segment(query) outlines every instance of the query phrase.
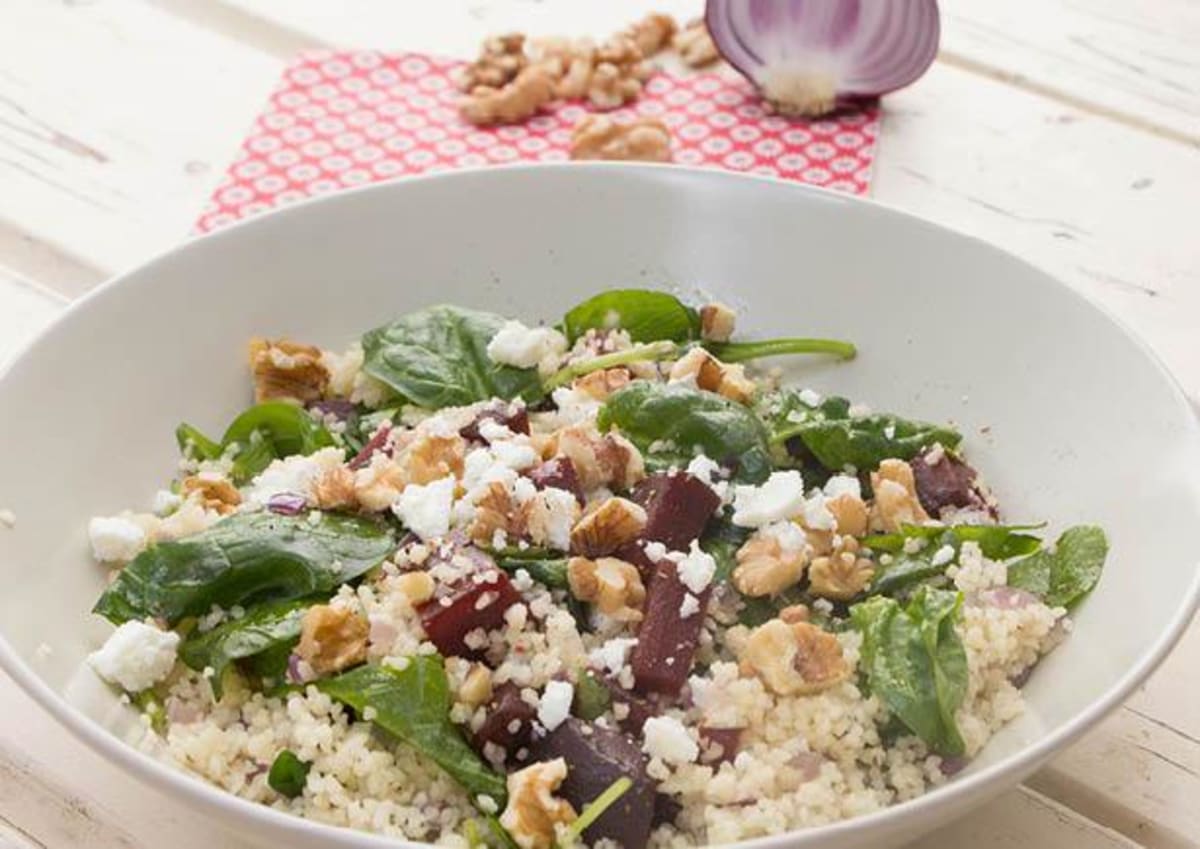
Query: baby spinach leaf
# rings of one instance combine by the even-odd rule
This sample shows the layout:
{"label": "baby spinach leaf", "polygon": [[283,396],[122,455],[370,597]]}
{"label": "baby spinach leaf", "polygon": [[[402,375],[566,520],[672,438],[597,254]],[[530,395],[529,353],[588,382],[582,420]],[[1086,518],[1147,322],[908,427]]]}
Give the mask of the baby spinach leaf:
{"label": "baby spinach leaf", "polygon": [[876,596],[851,608],[851,620],[863,636],[862,657],[870,688],[905,725],[937,753],[950,756],[963,755],[965,747],[954,716],[966,695],[968,678],[966,653],[954,627],[962,599],[957,593],[922,587],[905,608],[893,599]]}
{"label": "baby spinach leaf", "polygon": [[612,695],[608,687],[599,680],[594,673],[588,670],[582,670],[578,676],[574,692],[573,711],[575,716],[589,722],[604,714],[610,706],[612,701]]}
{"label": "baby spinach leaf", "polygon": [[291,649],[300,636],[302,619],[306,610],[314,603],[314,598],[268,603],[254,609],[241,618],[227,621],[207,632],[191,634],[179,647],[179,657],[188,667],[199,671],[211,666],[214,673],[210,680],[214,698],[219,701],[223,692],[223,680],[226,670],[236,661],[259,657],[268,652],[283,652]]}
{"label": "baby spinach leaf", "polygon": [[139,709],[149,722],[151,728],[156,734],[163,735],[169,726],[167,714],[157,691],[153,688],[148,688],[133,694],[131,698],[132,703]]}
{"label": "baby spinach leaf", "polygon": [[724,363],[739,363],[774,356],[813,354],[829,354],[842,359],[853,359],[858,351],[852,343],[836,340],[798,337],[796,338],[782,338],[740,342],[709,342],[704,345],[712,354]]}
{"label": "baby spinach leaf", "polygon": [[904,595],[918,585],[943,576],[954,560],[936,566],[928,556],[916,555],[898,555],[892,563],[878,568],[867,591],[867,595],[887,595],[891,596]]}
{"label": "baby spinach leaf", "polygon": [[374,724],[421,752],[439,765],[470,793],[473,799],[480,795],[490,796],[501,810],[506,804],[506,779],[492,770],[467,743],[458,727],[450,721],[451,697],[443,660],[439,655],[410,657],[404,669],[373,665],[363,666],[315,684],[320,690],[352,708],[360,717],[367,708],[372,708]]}
{"label": "baby spinach leaf", "polygon": [[1053,607],[1072,607],[1091,591],[1099,580],[1108,551],[1108,544],[1104,530],[1095,526],[1076,526],[1065,531],[1057,540],[1053,550],[1042,550],[1011,565],[1008,571],[1008,584],[1034,593],[1042,597],[1046,604]]}
{"label": "baby spinach leaf", "polygon": [[332,435],[303,409],[292,404],[278,401],[271,401],[252,406],[238,415],[228,427],[220,443],[207,438],[195,428],[185,423],[176,428],[176,438],[182,452],[186,455],[207,460],[217,459],[236,445],[231,476],[235,483],[245,483],[267,467],[272,460],[298,454],[305,455],[335,444]]}
{"label": "baby spinach leaf", "polygon": [[532,579],[551,589],[568,589],[567,559],[544,555],[539,557],[528,558],[509,556],[498,557],[496,561],[498,567],[510,574],[514,574],[519,570],[525,570]]}
{"label": "baby spinach leaf", "polygon": [[311,768],[311,764],[303,761],[290,750],[284,749],[275,758],[268,773],[268,785],[277,792],[289,798],[295,798],[303,792],[307,776]]}
{"label": "baby spinach leaf", "polygon": [[700,548],[714,558],[717,566],[713,580],[718,583],[728,581],[736,565],[736,553],[749,537],[751,533],[750,529],[734,525],[729,519],[719,516],[710,520],[699,541]]}
{"label": "baby spinach leaf", "polygon": [[862,539],[864,545],[877,551],[893,553],[902,552],[906,540],[914,538],[932,540],[947,536],[943,542],[959,547],[962,542],[971,541],[979,545],[984,556],[993,560],[1004,560],[1038,551],[1041,545],[1040,538],[1024,532],[1039,529],[1043,525],[983,525],[927,526],[903,525],[900,532],[870,535]]}
{"label": "baby spinach leaf", "polygon": [[563,321],[563,329],[571,344],[590,329],[620,328],[626,331],[634,342],[650,342],[662,340],[683,342],[699,337],[699,317],[695,310],[685,305],[677,298],[664,292],[638,289],[614,289],[599,294],[585,301],[568,311]]}
{"label": "baby spinach leaf", "polygon": [[543,393],[537,369],[522,369],[494,363],[487,354],[487,345],[506,321],[499,315],[440,304],[421,310],[365,334],[362,340],[365,372],[388,385],[414,404],[433,409],[465,405],[492,398],[538,400]]}
{"label": "baby spinach leaf", "polygon": [[206,614],[214,604],[224,608],[271,600],[282,601],[327,592],[375,567],[396,549],[394,533],[383,525],[364,518],[323,514],[314,522],[307,516],[282,516],[267,512],[234,514],[202,532],[182,540],[151,545],[126,566],[104,592],[93,609],[117,625],[133,619],[160,618],[172,626],[185,617]]}
{"label": "baby spinach leaf", "polygon": [[748,408],[716,394],[677,384],[661,384],[648,381],[635,381],[611,395],[598,414],[598,426],[603,432],[615,426],[641,450],[650,469],[661,470],[674,466],[683,468],[698,452],[734,469],[734,479],[741,482],[757,483],[766,479],[772,470],[766,432],[761,422]]}
{"label": "baby spinach leaf", "polygon": [[196,428],[186,423],[181,423],[176,429],[175,433],[180,452],[186,457],[202,460],[215,460],[220,458],[224,451],[223,446],[206,436]]}
{"label": "baby spinach leaf", "polygon": [[877,467],[884,459],[895,458],[909,460],[925,448],[939,442],[947,448],[954,448],[961,440],[961,435],[953,429],[929,423],[901,418],[890,414],[850,415],[848,400],[833,396],[814,406],[805,403],[795,391],[788,391],[769,398],[759,408],[766,411],[771,442],[780,443],[798,437],[807,450],[826,468],[835,471],[851,466],[861,471]]}

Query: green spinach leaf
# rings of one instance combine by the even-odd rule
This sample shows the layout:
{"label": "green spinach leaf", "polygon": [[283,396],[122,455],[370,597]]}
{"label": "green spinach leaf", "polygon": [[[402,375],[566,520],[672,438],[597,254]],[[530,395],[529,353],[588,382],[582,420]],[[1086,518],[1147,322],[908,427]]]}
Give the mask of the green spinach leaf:
{"label": "green spinach leaf", "polygon": [[550,589],[568,589],[567,566],[567,559],[546,555],[529,558],[507,556],[498,557],[496,561],[498,567],[510,574],[514,574],[519,570],[525,570],[533,580],[537,581]]}
{"label": "green spinach leaf", "polygon": [[900,596],[905,595],[921,584],[934,581],[944,576],[946,570],[954,561],[935,565],[926,552],[914,555],[897,555],[893,562],[885,566],[879,566],[867,590],[867,595],[877,595]]}
{"label": "green spinach leaf", "polygon": [[186,423],[182,423],[176,427],[175,433],[180,452],[186,457],[202,460],[215,460],[220,458],[223,454],[224,449],[222,445],[214,441],[206,436],[196,428]]}
{"label": "green spinach leaf", "polygon": [[810,354],[829,354],[842,359],[853,359],[858,351],[852,343],[836,340],[812,338],[779,338],[740,342],[705,342],[705,348],[724,363],[737,363],[775,356]]}
{"label": "green spinach leaf", "polygon": [[432,409],[465,405],[492,398],[537,400],[544,394],[537,369],[521,369],[494,363],[487,355],[487,345],[506,321],[499,315],[441,304],[412,313],[390,324],[369,331],[362,339],[365,372],[388,385],[414,404]]}
{"label": "green spinach leaf", "polygon": [[440,766],[471,794],[473,799],[480,795],[490,796],[501,810],[506,804],[506,779],[492,770],[467,743],[458,727],[450,721],[451,696],[442,658],[435,656],[411,656],[405,669],[373,665],[363,666],[315,684],[320,690],[351,708],[361,716],[367,708],[372,708],[374,724],[420,751]]}
{"label": "green spinach leaf", "polygon": [[93,610],[116,624],[149,617],[163,618],[171,627],[185,617],[206,614],[214,604],[224,608],[270,600],[281,601],[327,592],[375,567],[396,549],[396,540],[392,530],[371,520],[323,513],[315,523],[307,516],[291,517],[259,512],[234,514],[202,532],[182,540],[152,545],[126,566],[103,593]]}
{"label": "green spinach leaf", "polygon": [[699,541],[700,548],[714,558],[717,567],[712,581],[719,583],[728,581],[736,565],[736,553],[751,535],[751,530],[734,525],[727,517],[719,516],[709,521]]}
{"label": "green spinach leaf", "polygon": [[563,330],[572,344],[590,329],[620,328],[628,332],[633,342],[650,342],[662,340],[683,342],[699,337],[699,317],[695,310],[685,305],[677,298],[664,292],[638,289],[616,289],[601,293],[585,301],[568,311],[563,321]]}
{"label": "green spinach leaf", "polygon": [[936,752],[949,757],[963,754],[965,747],[954,716],[966,696],[968,677],[966,653],[954,627],[962,599],[957,593],[922,587],[905,608],[893,599],[877,596],[851,608],[851,620],[863,636],[862,657],[870,688],[905,725]]}
{"label": "green spinach leaf", "polygon": [[1042,597],[1045,603],[1053,607],[1072,607],[1091,591],[1099,580],[1108,551],[1108,544],[1104,530],[1095,526],[1076,526],[1065,531],[1057,540],[1053,550],[1042,550],[1011,565],[1008,571],[1008,585],[1030,591]]}
{"label": "green spinach leaf", "polygon": [[641,450],[650,469],[663,470],[672,466],[684,467],[698,451],[725,465],[735,467],[734,479],[741,482],[758,483],[768,478],[772,467],[766,431],[759,419],[746,407],[716,394],[677,384],[661,384],[648,381],[635,381],[611,395],[599,412],[597,425],[603,432],[615,426]]}
{"label": "green spinach leaf", "polygon": [[273,666],[281,653],[286,664],[286,654],[297,641],[301,632],[301,624],[305,611],[315,602],[314,598],[270,603],[257,607],[241,618],[227,621],[207,632],[191,634],[179,647],[179,657],[188,667],[199,671],[211,666],[214,673],[210,680],[214,698],[219,701],[222,697],[224,673],[236,661],[261,657],[265,652],[272,655],[269,666]]}
{"label": "green spinach leaf", "polygon": [[900,532],[870,535],[862,539],[864,545],[877,551],[896,553],[902,552],[906,540],[915,538],[933,541],[945,536],[944,542],[957,548],[964,542],[971,541],[979,545],[984,556],[993,560],[1005,560],[1035,552],[1041,547],[1041,539],[1025,532],[1039,529],[1043,525],[977,525],[925,526],[903,525]]}
{"label": "green spinach leaf", "polygon": [[290,750],[284,749],[275,758],[268,773],[268,785],[277,792],[289,798],[295,798],[303,792],[307,777],[312,765],[303,761]]}
{"label": "green spinach leaf", "polygon": [[608,687],[597,678],[595,674],[588,670],[582,670],[578,676],[574,691],[573,710],[575,716],[589,722],[604,714],[610,707],[612,700],[612,695]]}
{"label": "green spinach leaf", "polygon": [[215,442],[190,425],[183,423],[176,430],[176,438],[182,452],[186,455],[208,460],[217,459],[233,447],[235,451],[231,476],[238,485],[248,481],[268,466],[272,460],[298,454],[305,455],[335,444],[333,437],[324,426],[320,425],[302,408],[285,402],[271,401],[252,406],[237,416],[227,429],[220,443]]}

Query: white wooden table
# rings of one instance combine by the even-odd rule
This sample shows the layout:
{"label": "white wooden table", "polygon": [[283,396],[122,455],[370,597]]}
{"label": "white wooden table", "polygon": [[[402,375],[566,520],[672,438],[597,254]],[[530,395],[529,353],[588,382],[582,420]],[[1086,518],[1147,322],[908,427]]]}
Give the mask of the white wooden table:
{"label": "white wooden table", "polygon": [[[184,235],[291,53],[306,46],[330,45],[391,47],[470,55],[483,34],[504,30],[603,34],[655,6],[687,18],[698,11],[699,1],[581,3],[576,0],[448,0],[420,4],[381,0],[0,0],[0,361],[77,296],[112,274],[173,245]],[[916,86],[888,98],[874,197],[1003,246],[1043,267],[1107,308],[1149,342],[1194,398],[1200,397],[1200,63],[1200,3],[1190,0],[943,0],[944,46],[937,65]],[[1196,626],[1159,672],[1119,711],[1033,779],[970,818],[918,843],[921,849],[1200,848],[1200,626]],[[136,785],[62,731],[7,679],[0,677],[0,847],[156,847],[168,843],[181,849],[237,846],[211,824]]]}

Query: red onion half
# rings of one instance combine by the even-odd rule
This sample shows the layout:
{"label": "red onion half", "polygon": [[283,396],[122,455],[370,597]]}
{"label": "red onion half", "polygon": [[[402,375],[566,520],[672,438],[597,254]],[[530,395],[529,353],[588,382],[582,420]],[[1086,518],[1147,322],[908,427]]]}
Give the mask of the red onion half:
{"label": "red onion half", "polygon": [[783,114],[820,116],[856,99],[879,96],[913,83],[932,64],[938,49],[940,22],[936,0],[707,0],[706,25],[721,55],[759,88],[763,96]]}

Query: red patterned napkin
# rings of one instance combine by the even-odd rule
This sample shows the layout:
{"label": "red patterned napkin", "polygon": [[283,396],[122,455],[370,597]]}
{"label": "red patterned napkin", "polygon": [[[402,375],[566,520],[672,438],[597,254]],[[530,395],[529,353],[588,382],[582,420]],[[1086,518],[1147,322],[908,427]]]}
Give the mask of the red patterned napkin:
{"label": "red patterned napkin", "polygon": [[[197,223],[199,233],[310,196],[411,174],[518,161],[566,161],[572,126],[587,110],[577,103],[561,105],[520,125],[483,129],[467,124],[458,116],[453,73],[463,62],[413,53],[313,51],[294,61]],[[717,72],[678,76],[660,72],[650,79],[637,102],[611,113],[619,120],[640,116],[656,116],[672,129],[674,159],[678,163],[770,175],[859,194],[867,192],[879,123],[878,107],[819,121],[794,121],[764,113],[749,83]]]}

